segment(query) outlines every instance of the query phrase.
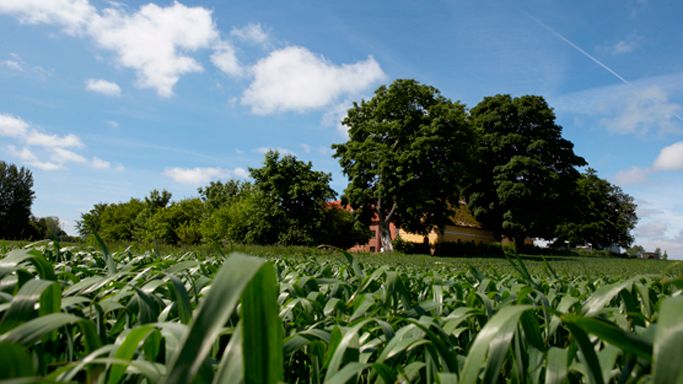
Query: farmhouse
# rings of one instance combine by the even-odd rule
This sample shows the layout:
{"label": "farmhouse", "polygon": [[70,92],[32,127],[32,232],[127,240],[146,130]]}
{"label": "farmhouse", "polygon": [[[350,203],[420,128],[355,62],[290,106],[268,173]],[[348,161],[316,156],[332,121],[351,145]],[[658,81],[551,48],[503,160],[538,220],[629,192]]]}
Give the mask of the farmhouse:
{"label": "farmhouse", "polygon": [[[451,242],[455,243],[460,242],[471,242],[477,244],[488,244],[496,241],[493,233],[483,228],[481,224],[474,218],[466,204],[463,201],[452,218],[452,224],[444,226],[443,231],[433,230],[426,236],[408,232],[399,228],[392,224],[390,226],[392,240],[398,237],[405,241],[415,243],[421,243],[428,242],[431,249],[435,248],[437,244]],[[370,224],[370,229],[373,234],[368,243],[356,245],[349,250],[351,251],[364,252],[379,252],[381,247],[379,227],[379,222],[377,217],[374,216]],[[328,204],[341,207],[340,201],[335,201]]]}

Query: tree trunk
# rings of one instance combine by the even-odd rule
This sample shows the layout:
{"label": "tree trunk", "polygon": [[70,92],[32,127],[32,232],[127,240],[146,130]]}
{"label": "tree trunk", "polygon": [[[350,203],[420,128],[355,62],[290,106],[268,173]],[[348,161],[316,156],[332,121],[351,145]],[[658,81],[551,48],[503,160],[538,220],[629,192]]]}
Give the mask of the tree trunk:
{"label": "tree trunk", "polygon": [[379,224],[381,252],[388,252],[393,251],[393,246],[391,236],[390,226],[390,222],[385,218],[380,217]]}

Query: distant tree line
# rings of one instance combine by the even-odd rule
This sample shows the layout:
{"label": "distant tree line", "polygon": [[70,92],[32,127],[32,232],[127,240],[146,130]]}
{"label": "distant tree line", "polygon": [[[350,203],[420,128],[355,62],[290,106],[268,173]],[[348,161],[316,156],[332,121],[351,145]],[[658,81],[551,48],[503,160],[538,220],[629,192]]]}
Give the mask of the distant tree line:
{"label": "distant tree line", "polygon": [[144,199],[133,198],[126,202],[97,204],[77,222],[77,230],[82,237],[95,233],[107,241],[120,241],[182,245],[229,242],[257,244],[304,245],[326,244],[345,248],[368,241],[369,229],[358,221],[351,212],[337,205],[328,204],[336,195],[329,186],[331,175],[313,170],[311,163],[302,162],[291,155],[281,155],[273,151],[266,153],[263,167],[249,169],[253,183],[230,180],[226,182],[213,182],[198,189],[199,197],[172,202],[170,192],[154,190]]}

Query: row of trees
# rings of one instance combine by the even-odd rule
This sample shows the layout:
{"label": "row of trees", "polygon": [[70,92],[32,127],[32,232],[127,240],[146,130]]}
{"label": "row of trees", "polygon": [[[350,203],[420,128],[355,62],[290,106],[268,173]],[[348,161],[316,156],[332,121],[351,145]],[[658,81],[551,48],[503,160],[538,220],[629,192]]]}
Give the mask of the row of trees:
{"label": "row of trees", "polygon": [[326,173],[312,170],[312,164],[301,161],[290,155],[281,156],[276,152],[267,152],[262,168],[249,169],[253,182],[228,181],[224,182],[213,182],[198,190],[200,197],[171,202],[171,193],[155,190],[142,200],[133,198],[126,202],[109,204],[98,204],[82,216],[76,227],[82,237],[96,232],[104,239],[110,241],[136,241],[148,243],[185,244],[210,243],[227,241],[240,243],[298,245],[328,244],[345,248],[367,241],[370,232],[349,211],[328,203],[336,195],[329,185],[331,176]]}
{"label": "row of trees", "polygon": [[637,221],[633,199],[590,169],[581,174],[577,168],[588,165],[585,159],[575,154],[572,143],[561,136],[562,128],[556,124],[554,113],[542,97],[499,95],[485,98],[469,112],[463,104],[446,99],[435,87],[423,85],[413,80],[397,80],[392,85],[379,87],[372,99],[354,104],[342,123],[348,127],[349,141],[334,146],[335,155],[350,181],[344,195],[365,223],[373,216],[379,218],[382,247],[391,251],[390,223],[412,232],[425,234],[448,223],[455,207],[465,200],[478,221],[498,236],[513,239],[518,247],[527,238],[557,239],[560,243],[591,244],[598,248],[615,244],[626,247],[633,241],[630,231]]}
{"label": "row of trees", "polygon": [[26,168],[0,161],[0,239],[20,239],[37,240],[47,238],[56,239],[63,239],[67,237],[65,232],[61,229],[58,217],[47,217],[39,218],[32,216],[31,207],[35,197],[32,173]]}

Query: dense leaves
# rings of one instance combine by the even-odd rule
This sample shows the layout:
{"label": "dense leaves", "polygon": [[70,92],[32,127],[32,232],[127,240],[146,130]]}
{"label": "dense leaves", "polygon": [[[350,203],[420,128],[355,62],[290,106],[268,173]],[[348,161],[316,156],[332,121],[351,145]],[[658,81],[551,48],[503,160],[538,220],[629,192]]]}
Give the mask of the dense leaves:
{"label": "dense leaves", "polygon": [[448,223],[453,213],[452,208],[458,206],[463,180],[469,171],[474,154],[474,135],[467,121],[464,105],[451,101],[440,94],[437,89],[411,80],[397,80],[388,86],[383,86],[376,90],[373,98],[354,105],[348,112],[342,123],[348,127],[349,140],[345,143],[333,145],[335,155],[349,180],[345,193],[351,206],[359,213],[367,224],[375,215],[379,222],[383,247],[386,251],[392,249],[389,227],[390,223],[412,232],[424,233]]}
{"label": "dense leaves", "polygon": [[599,178],[594,170],[589,168],[586,172],[581,175],[577,183],[576,192],[574,196],[574,209],[570,214],[567,221],[559,226],[557,234],[558,240],[580,245],[587,243],[598,249],[609,247],[613,245],[628,248],[634,240],[630,232],[637,222],[636,207],[632,197],[625,193],[617,186],[610,183],[606,180]]}
{"label": "dense leaves", "polygon": [[77,225],[80,234],[85,237],[96,234],[106,241],[132,241],[144,244],[192,245],[202,243],[213,244],[226,242],[244,244],[310,245],[325,244],[348,248],[358,243],[366,243],[369,236],[367,227],[362,226],[351,213],[329,202],[335,195],[333,190],[329,187],[330,175],[313,169],[311,163],[302,162],[291,155],[280,156],[278,152],[269,152],[265,155],[263,167],[250,169],[253,182],[230,181],[224,182],[215,181],[199,189],[200,198],[188,198],[172,202],[172,195],[167,191],[152,190],[144,199],[133,198],[126,202],[95,205],[90,211],[83,214]]}
{"label": "dense leaves", "polygon": [[471,110],[471,118],[479,138],[479,153],[474,182],[470,191],[468,204],[474,215],[486,228],[515,240],[520,245],[526,237],[553,238],[556,227],[576,206],[571,193],[579,176],[576,167],[586,165],[585,160],[574,154],[572,143],[561,136],[562,128],[555,123],[555,114],[541,96],[525,96],[513,98],[507,94],[487,97]]}
{"label": "dense leaves", "polygon": [[14,164],[10,164],[0,161],[0,237],[8,239],[18,239],[30,237],[27,235],[31,230],[30,224],[31,220],[31,208],[35,195],[33,191],[33,180],[32,173],[27,169],[23,167],[19,168]]}

